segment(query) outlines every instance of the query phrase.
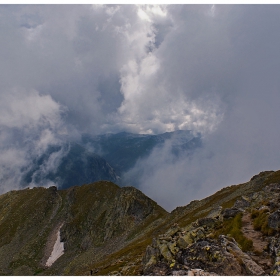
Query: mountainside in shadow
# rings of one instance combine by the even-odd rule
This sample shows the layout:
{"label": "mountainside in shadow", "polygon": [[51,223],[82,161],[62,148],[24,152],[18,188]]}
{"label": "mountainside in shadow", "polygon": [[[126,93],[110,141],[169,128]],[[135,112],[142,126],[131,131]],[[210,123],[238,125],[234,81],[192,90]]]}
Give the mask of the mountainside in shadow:
{"label": "mountainside in shadow", "polygon": [[132,187],[121,188],[113,183],[106,181],[60,190],[53,186],[47,189],[41,187],[9,192],[0,196],[0,275],[7,275],[280,275],[280,233],[280,171],[265,171],[255,176],[247,183],[227,187],[204,199],[193,201],[186,206],[178,207],[170,213],[166,211],[138,190]]}
{"label": "mountainside in shadow", "polygon": [[[21,183],[24,187],[36,185],[47,185],[54,184],[60,189],[65,189],[75,185],[80,185],[105,180],[120,184],[126,184],[121,180],[124,173],[134,166],[137,160],[149,156],[153,149],[157,147],[161,147],[170,140],[173,155],[178,155],[183,151],[187,151],[190,153],[201,145],[201,141],[200,136],[194,136],[191,131],[176,131],[157,135],[134,134],[123,132],[115,134],[110,134],[95,136],[83,135],[82,140],[76,143],[65,140],[62,146],[52,146],[48,148],[47,152],[38,158],[33,160],[32,166],[28,166],[22,170],[23,176]],[[136,178],[130,179],[133,183]]]}
{"label": "mountainside in shadow", "polygon": [[[23,179],[22,185],[27,185],[32,182],[38,185],[48,181],[55,182],[59,189],[65,189],[75,185],[80,185],[94,182],[102,180],[106,180],[114,182],[118,182],[120,177],[106,160],[97,154],[89,151],[84,147],[76,143],[69,143],[67,146],[67,150],[62,157],[55,155],[62,151],[63,147],[51,147],[48,152],[36,161],[34,163],[32,168],[26,174]],[[51,170],[46,171],[46,165],[57,166]],[[60,160],[56,164],[52,161],[52,156],[55,160],[56,156]]]}
{"label": "mountainside in shadow", "polygon": [[94,148],[95,152],[107,160],[114,169],[120,174],[125,172],[132,168],[139,159],[147,157],[155,147],[161,147],[170,140],[170,142],[173,155],[178,155],[183,151],[187,151],[191,152],[195,149],[201,146],[201,139],[200,135],[196,136],[195,137],[191,131],[180,130],[172,132],[168,132],[156,135],[142,134],[135,134],[124,132],[113,134],[109,134],[94,136],[87,135],[85,134],[82,139],[82,143],[86,146],[88,145]]}

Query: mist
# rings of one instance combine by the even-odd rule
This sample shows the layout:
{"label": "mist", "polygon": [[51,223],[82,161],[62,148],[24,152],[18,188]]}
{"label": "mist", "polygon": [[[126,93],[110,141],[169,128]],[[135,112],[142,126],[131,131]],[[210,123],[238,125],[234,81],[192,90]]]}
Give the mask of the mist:
{"label": "mist", "polygon": [[[84,132],[94,135],[124,131],[135,133],[156,134],[178,130],[190,130],[202,136],[202,146],[187,154],[183,151],[177,158],[172,154],[169,141],[161,148],[155,148],[148,158],[142,159],[123,176],[128,185],[137,174],[136,186],[166,209],[171,210],[180,205],[185,205],[192,200],[203,198],[226,186],[247,181],[254,175],[264,170],[278,170],[280,166],[278,152],[280,147],[278,123],[280,116],[279,106],[280,100],[279,90],[280,58],[278,54],[280,45],[279,27],[280,19],[280,7],[276,5],[0,5],[0,57],[1,61],[0,70],[0,172],[1,192],[22,188],[22,176],[32,168],[32,163],[54,145],[60,148],[39,171],[46,174],[57,167],[61,159],[67,152],[66,142],[79,140]],[[41,182],[41,185],[47,186],[56,182]]]}

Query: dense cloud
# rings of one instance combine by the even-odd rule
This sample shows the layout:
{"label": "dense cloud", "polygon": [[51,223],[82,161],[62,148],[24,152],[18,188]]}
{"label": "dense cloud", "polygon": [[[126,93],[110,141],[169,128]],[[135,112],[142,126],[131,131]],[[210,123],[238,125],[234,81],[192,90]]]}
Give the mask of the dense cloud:
{"label": "dense cloud", "polygon": [[[148,159],[139,161],[126,177],[139,172],[143,175],[137,186],[168,209],[212,193],[224,186],[245,181],[262,170],[279,169],[279,136],[278,122],[280,118],[279,104],[280,40],[280,7],[273,5],[169,5],[156,6],[112,5],[1,5],[0,10],[1,39],[0,46],[0,109],[1,191],[20,187],[21,174],[35,158],[44,153],[49,145],[63,145],[63,139],[78,139],[82,132],[94,134],[124,131],[139,133],[159,133],[181,129],[189,129],[203,136],[203,147],[189,157],[183,154],[178,158],[173,158],[167,145],[163,150],[155,149]],[[64,149],[46,167],[46,172],[57,165]]]}

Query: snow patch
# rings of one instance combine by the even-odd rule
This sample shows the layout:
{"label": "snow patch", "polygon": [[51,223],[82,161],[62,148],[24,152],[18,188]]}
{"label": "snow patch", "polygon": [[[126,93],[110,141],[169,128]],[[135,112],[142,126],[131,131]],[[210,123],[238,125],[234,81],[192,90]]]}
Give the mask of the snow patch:
{"label": "snow patch", "polygon": [[64,254],[64,242],[61,242],[60,239],[60,230],[61,226],[60,226],[56,235],[57,237],[56,241],[53,248],[52,252],[49,258],[46,263],[46,266],[49,267],[61,256]]}

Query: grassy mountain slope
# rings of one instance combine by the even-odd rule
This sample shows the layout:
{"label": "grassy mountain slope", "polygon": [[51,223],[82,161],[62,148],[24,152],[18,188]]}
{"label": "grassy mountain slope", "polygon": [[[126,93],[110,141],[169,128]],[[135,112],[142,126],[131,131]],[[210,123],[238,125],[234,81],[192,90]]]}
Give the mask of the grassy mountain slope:
{"label": "grassy mountain slope", "polygon": [[[75,274],[79,267],[84,267],[87,261],[92,261],[122,248],[132,241],[144,227],[153,227],[153,224],[168,213],[139,191],[132,187],[121,188],[111,182],[101,181],[92,184],[75,187],[65,190],[57,190],[54,186],[48,189],[38,188],[13,191],[0,196],[0,229],[1,233],[0,254],[0,267],[2,275],[23,275],[46,274],[50,275]],[[46,268],[45,264],[51,252],[49,246],[51,237],[62,223],[61,238],[65,243],[65,254],[58,259],[50,268]],[[90,258],[86,257],[90,254]]]}
{"label": "grassy mountain slope", "polygon": [[[227,275],[260,275],[264,272],[278,274],[275,256],[278,247],[270,244],[278,244],[279,232],[277,227],[278,199],[280,202],[280,172],[267,171],[255,176],[247,183],[227,187],[204,199],[192,202],[186,206],[178,207],[170,213],[166,211],[138,190],[132,187],[121,188],[111,182],[103,181],[59,191],[54,186],[48,189],[38,188],[10,192],[0,196],[0,271],[2,275],[139,275],[143,274],[154,275],[178,275],[182,273],[193,273],[198,267],[209,273],[217,273],[221,271]],[[262,258],[268,261],[262,265],[250,241],[250,234],[244,231],[244,216],[267,241],[271,249],[264,252]],[[65,246],[65,253],[48,268],[44,266],[53,246],[51,237],[56,231],[62,225],[60,234]],[[271,229],[269,217],[274,218],[275,229]],[[207,255],[201,255],[201,243],[206,249]],[[244,208],[237,210],[240,201],[246,204]],[[231,270],[224,266],[227,262],[233,264]],[[247,270],[253,262],[255,270]],[[231,236],[220,239],[220,235]],[[263,213],[262,207],[269,207]],[[188,268],[181,263],[188,262]],[[273,262],[269,268],[268,262]]]}

